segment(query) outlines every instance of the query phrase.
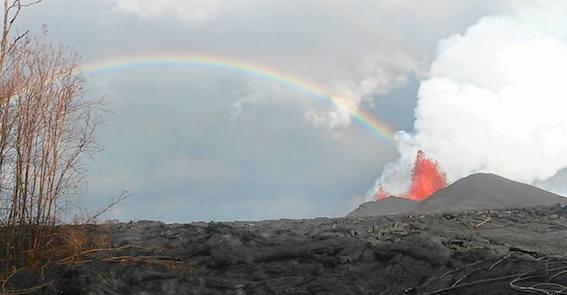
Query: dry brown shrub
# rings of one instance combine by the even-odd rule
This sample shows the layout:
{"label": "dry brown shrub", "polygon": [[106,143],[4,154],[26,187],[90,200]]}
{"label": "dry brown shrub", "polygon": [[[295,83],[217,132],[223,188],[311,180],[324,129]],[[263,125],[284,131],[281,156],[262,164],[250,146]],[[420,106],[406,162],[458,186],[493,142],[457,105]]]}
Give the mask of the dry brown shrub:
{"label": "dry brown shrub", "polygon": [[27,268],[42,270],[46,265],[70,257],[71,262],[87,249],[107,247],[104,235],[83,224],[65,225],[61,221],[70,198],[80,195],[84,186],[86,175],[85,159],[90,157],[100,149],[96,144],[95,131],[101,120],[95,114],[102,106],[102,101],[85,98],[83,94],[85,82],[81,74],[77,55],[62,47],[52,45],[40,38],[31,38],[26,30],[23,34],[12,34],[18,15],[28,7],[37,4],[42,0],[3,0],[1,5],[0,62],[0,283],[4,288],[11,277],[21,269]]}

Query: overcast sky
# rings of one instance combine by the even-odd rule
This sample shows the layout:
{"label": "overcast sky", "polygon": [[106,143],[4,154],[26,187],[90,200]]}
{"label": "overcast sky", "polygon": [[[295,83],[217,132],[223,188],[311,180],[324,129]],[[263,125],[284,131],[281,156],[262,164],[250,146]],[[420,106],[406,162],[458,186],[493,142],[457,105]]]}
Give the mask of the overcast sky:
{"label": "overcast sky", "polygon": [[[345,215],[364,197],[386,164],[398,156],[395,146],[355,121],[333,117],[334,107],[327,102],[271,80],[212,67],[173,66],[164,64],[111,71],[88,75],[87,96],[106,96],[111,112],[98,134],[104,149],[90,164],[89,185],[82,203],[93,211],[124,190],[131,192],[132,197],[112,211],[107,218],[176,221],[291,218]],[[49,39],[77,51],[85,63],[132,55],[174,53],[211,55],[272,68],[320,85],[332,93],[346,97],[396,130],[412,131],[417,89],[434,55],[438,41],[454,33],[461,33],[481,17],[512,9],[519,1],[436,0],[430,1],[359,0],[355,1],[329,0],[290,1],[286,0],[45,0],[41,5],[25,10],[18,28],[40,34],[42,23],[47,25]],[[322,124],[309,114],[324,119]]]}

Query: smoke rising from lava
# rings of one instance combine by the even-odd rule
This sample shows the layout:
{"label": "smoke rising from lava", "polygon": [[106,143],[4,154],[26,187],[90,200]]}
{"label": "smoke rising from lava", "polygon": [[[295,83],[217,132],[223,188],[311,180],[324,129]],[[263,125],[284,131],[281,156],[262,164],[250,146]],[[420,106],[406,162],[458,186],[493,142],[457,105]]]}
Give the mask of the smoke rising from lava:
{"label": "smoke rising from lava", "polygon": [[421,82],[415,114],[414,132],[410,134],[402,131],[397,134],[400,157],[385,167],[373,193],[382,187],[391,194],[402,195],[410,191],[413,161],[417,151],[422,150],[429,156],[438,161],[449,183],[475,172],[491,172],[519,181],[532,183],[550,178],[567,165],[567,73],[567,5],[562,0],[519,8],[509,14],[482,18],[462,34],[456,34],[440,42],[427,79]]}

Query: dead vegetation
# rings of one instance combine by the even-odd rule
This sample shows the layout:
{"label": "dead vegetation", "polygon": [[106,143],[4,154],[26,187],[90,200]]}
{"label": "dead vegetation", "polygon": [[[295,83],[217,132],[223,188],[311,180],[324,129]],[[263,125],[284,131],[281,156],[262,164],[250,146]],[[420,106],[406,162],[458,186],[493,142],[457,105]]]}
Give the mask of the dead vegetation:
{"label": "dead vegetation", "polygon": [[[83,95],[84,81],[80,73],[77,56],[63,47],[54,46],[38,38],[31,37],[28,32],[16,33],[17,18],[26,8],[40,3],[41,1],[4,0],[0,46],[0,280],[2,294],[24,294],[41,286],[35,286],[28,290],[9,290],[9,281],[22,269],[39,270],[40,276],[46,266],[63,257],[75,257],[86,249],[103,246],[104,242],[98,237],[90,236],[83,226],[64,226],[62,220],[67,205],[71,198],[80,194],[83,187],[86,172],[83,160],[98,150],[94,133],[100,121],[94,114],[102,104],[99,100],[86,99]],[[87,219],[91,223],[97,216]]]}

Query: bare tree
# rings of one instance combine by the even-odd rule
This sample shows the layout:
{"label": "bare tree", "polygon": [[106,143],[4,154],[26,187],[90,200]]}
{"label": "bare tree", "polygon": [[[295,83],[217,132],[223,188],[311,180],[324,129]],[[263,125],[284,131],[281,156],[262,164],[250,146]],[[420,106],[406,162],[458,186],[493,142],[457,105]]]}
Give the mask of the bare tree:
{"label": "bare tree", "polygon": [[29,31],[19,34],[10,42],[11,38],[10,34],[15,23],[19,15],[23,8],[29,7],[40,3],[42,0],[25,1],[17,0],[4,0],[3,3],[2,32],[2,36],[0,42],[0,70],[2,68],[4,61],[6,55],[11,52],[19,41],[28,35]]}
{"label": "bare tree", "polygon": [[98,122],[93,112],[101,102],[85,99],[83,95],[83,83],[76,56],[66,50],[29,37],[27,32],[11,36],[14,22],[23,8],[39,3],[41,0],[24,3],[19,0],[4,0],[2,39],[0,41],[0,237],[0,253],[9,264],[20,264],[27,260],[37,261],[45,249],[50,230],[60,219],[62,202],[68,197],[78,192],[84,180],[85,172],[82,160],[97,150],[94,134]]}

